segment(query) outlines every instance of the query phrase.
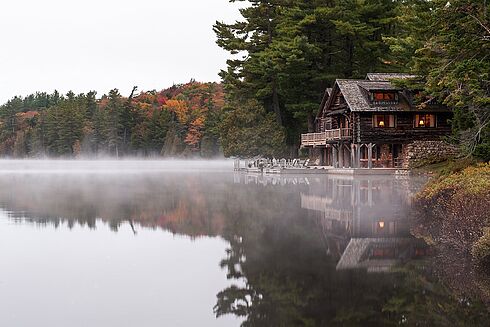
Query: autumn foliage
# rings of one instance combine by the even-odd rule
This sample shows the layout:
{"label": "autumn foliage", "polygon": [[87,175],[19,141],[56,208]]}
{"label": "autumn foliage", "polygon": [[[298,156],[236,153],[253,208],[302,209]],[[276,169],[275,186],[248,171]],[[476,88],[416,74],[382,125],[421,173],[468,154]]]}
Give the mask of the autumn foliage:
{"label": "autumn foliage", "polygon": [[222,86],[216,83],[201,83],[193,81],[186,84],[176,85],[161,91],[144,91],[138,93],[136,87],[128,97],[123,96],[115,89],[97,99],[95,92],[76,95],[72,92],[61,96],[56,90],[53,94],[39,93],[25,97],[15,97],[0,107],[0,154],[17,157],[102,155],[119,156],[131,155],[206,156],[216,155],[220,152],[217,129],[224,101]]}

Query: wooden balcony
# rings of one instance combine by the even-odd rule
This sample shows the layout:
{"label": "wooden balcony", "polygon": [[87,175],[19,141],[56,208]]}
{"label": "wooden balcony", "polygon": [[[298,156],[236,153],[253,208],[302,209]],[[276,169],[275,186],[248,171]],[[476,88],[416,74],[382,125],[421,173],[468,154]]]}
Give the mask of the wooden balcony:
{"label": "wooden balcony", "polygon": [[350,139],[352,135],[351,129],[347,128],[343,128],[341,129],[337,129],[327,130],[323,132],[317,133],[309,133],[301,135],[301,146],[320,146],[325,145],[329,142],[332,141]]}

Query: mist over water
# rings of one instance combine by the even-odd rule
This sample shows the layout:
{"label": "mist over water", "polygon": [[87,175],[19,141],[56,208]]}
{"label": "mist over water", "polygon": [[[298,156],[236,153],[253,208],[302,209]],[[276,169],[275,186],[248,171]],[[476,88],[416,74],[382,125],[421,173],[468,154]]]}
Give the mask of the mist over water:
{"label": "mist over water", "polygon": [[118,160],[63,160],[0,160],[0,174],[12,174],[16,173],[25,174],[86,174],[90,173],[99,174],[139,174],[153,172],[192,172],[229,171],[233,166],[233,160],[177,160],[179,159],[167,160],[124,159]]}
{"label": "mist over water", "polygon": [[[300,321],[310,321],[313,325],[353,323],[350,319],[360,319],[372,325],[380,325],[406,314],[403,307],[390,309],[389,315],[382,309],[400,297],[421,312],[417,319],[430,321],[432,308],[423,301],[444,300],[446,307],[452,308],[454,298],[437,290],[432,283],[417,283],[427,272],[426,266],[432,256],[430,247],[410,234],[410,200],[424,181],[404,176],[358,178],[321,175],[273,176],[233,173],[233,161],[131,160],[84,161],[49,160],[0,160],[0,326],[238,326],[245,321],[251,326],[295,326]],[[415,294],[425,294],[420,302],[412,303]],[[464,317],[455,309],[454,316]]]}

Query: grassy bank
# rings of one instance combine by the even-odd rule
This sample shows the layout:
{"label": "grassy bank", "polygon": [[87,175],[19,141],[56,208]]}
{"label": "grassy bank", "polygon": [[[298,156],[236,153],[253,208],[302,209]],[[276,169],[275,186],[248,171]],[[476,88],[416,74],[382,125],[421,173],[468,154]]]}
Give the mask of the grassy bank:
{"label": "grassy bank", "polygon": [[[485,228],[490,226],[490,164],[479,164],[455,172],[442,174],[430,181],[418,195],[415,202],[416,208],[420,214],[420,222],[426,226],[433,242],[455,246],[470,254],[476,242],[482,238],[487,230]],[[483,260],[486,256],[479,250],[478,258]],[[477,245],[485,243],[483,238]],[[490,256],[490,247],[487,255]]]}
{"label": "grassy bank", "polygon": [[414,204],[416,222],[414,232],[438,249],[438,263],[440,272],[451,285],[465,293],[475,291],[483,295],[490,304],[490,293],[488,267],[490,259],[490,164],[478,164],[464,168],[463,164],[459,162],[430,168],[436,174],[416,197]]}

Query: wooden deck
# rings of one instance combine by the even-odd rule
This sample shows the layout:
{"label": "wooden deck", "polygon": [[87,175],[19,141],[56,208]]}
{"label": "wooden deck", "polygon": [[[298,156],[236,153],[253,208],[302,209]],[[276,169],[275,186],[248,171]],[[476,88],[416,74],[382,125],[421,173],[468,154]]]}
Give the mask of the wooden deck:
{"label": "wooden deck", "polygon": [[351,129],[347,128],[343,128],[341,129],[337,129],[327,130],[323,132],[317,133],[309,133],[301,135],[301,146],[319,146],[326,145],[330,141],[334,141],[347,139],[351,139],[352,135]]}

